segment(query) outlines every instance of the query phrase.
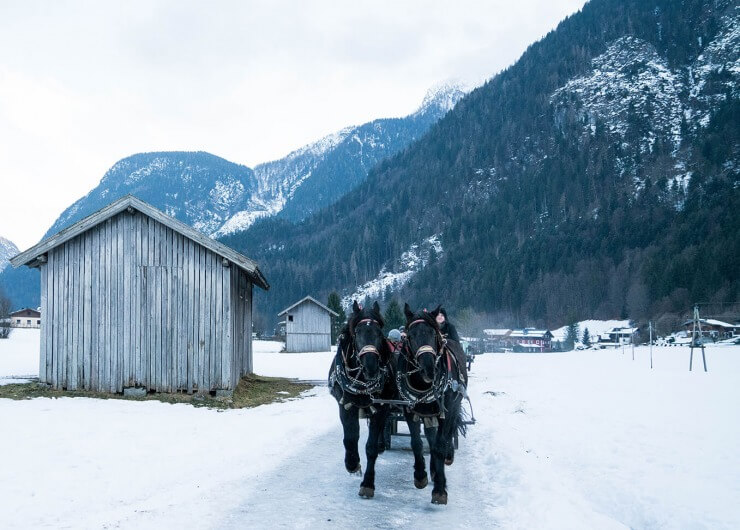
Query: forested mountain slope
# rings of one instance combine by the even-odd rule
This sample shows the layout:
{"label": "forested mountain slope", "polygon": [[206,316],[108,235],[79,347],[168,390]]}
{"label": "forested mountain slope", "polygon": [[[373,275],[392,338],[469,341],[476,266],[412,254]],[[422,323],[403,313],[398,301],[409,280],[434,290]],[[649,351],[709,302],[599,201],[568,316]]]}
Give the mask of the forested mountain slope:
{"label": "forested mountain slope", "polygon": [[274,288],[257,302],[269,321],[281,307],[305,294],[322,297],[335,288],[347,294],[381,274],[399,270],[404,252],[431,237],[440,244],[397,288],[401,296],[421,305],[442,302],[457,310],[466,308],[556,327],[571,319],[621,316],[635,318],[684,311],[692,301],[738,299],[740,260],[740,161],[738,81],[740,49],[739,8],[732,1],[593,0],[525,52],[518,62],[461,100],[453,110],[414,145],[374,168],[364,183],[337,202],[299,224],[269,219],[225,240],[258,260]]}
{"label": "forested mountain slope", "polygon": [[[106,173],[96,187],[65,210],[46,233],[46,238],[123,196],[132,194],[208,235],[222,235],[248,228],[256,219],[278,215],[297,221],[323,206],[329,205],[361,182],[377,162],[400,151],[427,131],[429,127],[446,114],[465,93],[459,86],[453,83],[443,83],[429,90],[420,107],[406,117],[380,119],[357,126],[351,126],[292,152],[282,159],[258,165],[254,170],[205,152],[156,152],[135,154],[116,162]],[[18,270],[7,269],[0,274],[0,286],[6,290],[16,306],[37,306],[39,302],[39,281],[37,272],[23,268]]]}

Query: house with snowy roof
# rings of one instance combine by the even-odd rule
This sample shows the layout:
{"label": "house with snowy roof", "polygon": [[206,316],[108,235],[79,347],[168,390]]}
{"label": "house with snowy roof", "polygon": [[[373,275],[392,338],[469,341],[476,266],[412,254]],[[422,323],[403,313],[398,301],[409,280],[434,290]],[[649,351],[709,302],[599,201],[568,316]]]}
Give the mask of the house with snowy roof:
{"label": "house with snowy roof", "polygon": [[[700,319],[701,331],[701,336],[709,337],[718,340],[740,336],[740,325],[733,324],[715,319],[708,318],[704,319]],[[685,329],[690,335],[693,330],[694,324],[693,318],[684,322],[683,325]]]}
{"label": "house with snowy roof", "polygon": [[614,327],[605,333],[599,334],[597,343],[600,348],[617,347],[624,345],[637,343],[638,327],[625,326],[627,327]]}
{"label": "house with snowy roof", "polygon": [[21,328],[40,328],[41,324],[41,314],[39,310],[30,308],[25,308],[20,310],[10,313],[7,320],[9,323],[10,327]]}
{"label": "house with snowy roof", "polygon": [[512,330],[508,337],[513,346],[515,351],[530,352],[544,352],[551,351],[552,347],[552,334],[548,329],[525,328],[520,330]]}

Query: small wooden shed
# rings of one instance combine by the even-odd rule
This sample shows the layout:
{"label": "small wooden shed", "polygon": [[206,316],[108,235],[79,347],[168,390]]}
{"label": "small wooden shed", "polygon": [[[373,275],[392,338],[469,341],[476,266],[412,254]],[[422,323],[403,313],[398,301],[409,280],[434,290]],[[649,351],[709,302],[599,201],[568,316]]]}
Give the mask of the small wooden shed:
{"label": "small wooden shed", "polygon": [[281,317],[285,316],[286,352],[302,352],[329,351],[331,347],[331,316],[338,317],[337,313],[333,311],[310,296],[306,297],[285,309],[277,315]]}
{"label": "small wooden shed", "polygon": [[39,380],[56,388],[119,392],[130,387],[166,392],[232,391],[242,376],[252,371],[252,285],[266,289],[270,288],[255,262],[132,196],[126,196],[41,242],[10,260],[13,266],[39,267],[41,275],[41,327]]}

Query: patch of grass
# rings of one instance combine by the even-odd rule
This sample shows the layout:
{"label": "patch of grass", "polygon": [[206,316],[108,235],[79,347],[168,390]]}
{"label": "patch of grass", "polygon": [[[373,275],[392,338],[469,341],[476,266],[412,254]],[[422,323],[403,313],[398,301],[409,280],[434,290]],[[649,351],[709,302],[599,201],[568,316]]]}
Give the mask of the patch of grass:
{"label": "patch of grass", "polygon": [[219,409],[226,409],[249,408],[274,402],[281,402],[298,396],[304,391],[313,387],[309,384],[299,383],[289,379],[261,376],[252,374],[242,378],[232,396],[218,397],[207,394],[188,394],[183,392],[173,393],[151,393],[141,397],[134,397],[115,394],[82,390],[58,390],[52,389],[36,381],[22,384],[12,384],[0,386],[0,399],[11,399],[18,400],[38,398],[83,397],[102,399],[120,399],[134,401],[149,401],[153,400],[169,403],[184,403],[199,407],[205,407]]}

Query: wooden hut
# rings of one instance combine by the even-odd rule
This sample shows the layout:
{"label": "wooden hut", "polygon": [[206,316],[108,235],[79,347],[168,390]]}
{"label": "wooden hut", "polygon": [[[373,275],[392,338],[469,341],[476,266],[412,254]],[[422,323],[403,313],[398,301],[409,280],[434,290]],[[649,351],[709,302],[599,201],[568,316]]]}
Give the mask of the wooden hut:
{"label": "wooden hut", "polygon": [[306,297],[280,312],[278,316],[285,318],[286,352],[302,352],[329,351],[331,347],[331,316],[338,317],[337,313],[333,311],[310,296]]}
{"label": "wooden hut", "polygon": [[39,267],[41,275],[41,327],[39,380],[57,388],[118,392],[130,387],[163,392],[233,391],[242,375],[252,372],[252,285],[267,289],[269,285],[253,261],[132,196],[126,196],[41,242],[10,260],[13,266]]}

